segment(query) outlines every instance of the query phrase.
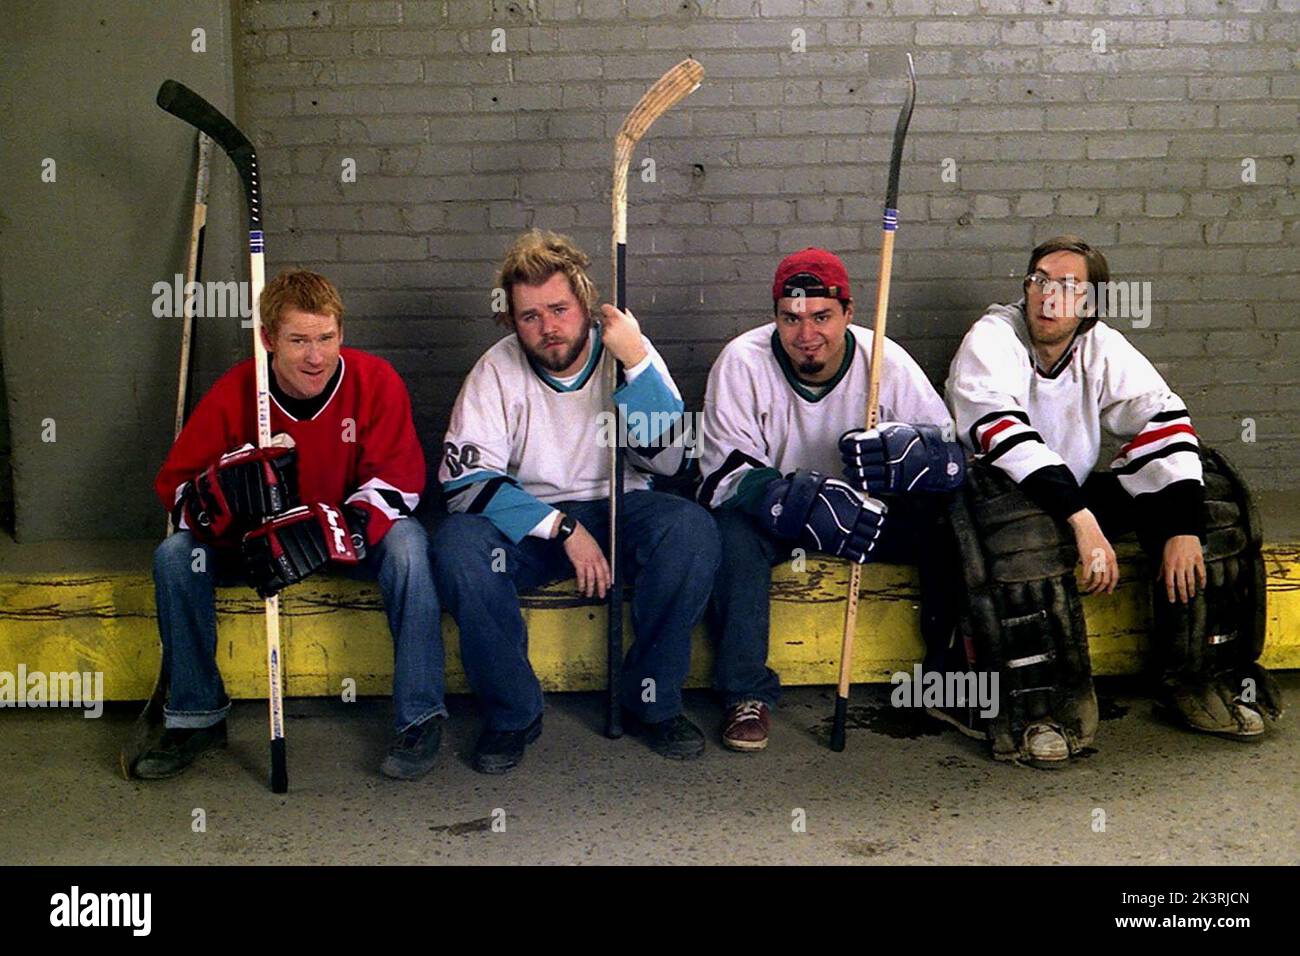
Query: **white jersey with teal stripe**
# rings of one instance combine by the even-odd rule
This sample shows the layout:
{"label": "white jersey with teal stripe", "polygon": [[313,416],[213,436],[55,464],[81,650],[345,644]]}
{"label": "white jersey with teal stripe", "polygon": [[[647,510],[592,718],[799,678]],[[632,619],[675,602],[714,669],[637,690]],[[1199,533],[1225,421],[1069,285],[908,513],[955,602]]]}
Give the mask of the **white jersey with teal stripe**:
{"label": "white jersey with teal stripe", "polygon": [[[438,477],[449,511],[483,513],[516,543],[532,532],[544,536],[559,501],[606,499],[609,493],[609,440],[613,431],[607,365],[614,358],[601,344],[598,327],[593,327],[589,360],[581,372],[570,380],[560,380],[530,361],[513,333],[491,346],[470,371],[456,400],[442,451]],[[685,459],[683,446],[655,447],[663,431],[680,429],[684,407],[679,392],[661,356],[643,336],[648,358],[626,372],[626,382],[616,391],[620,404],[626,407],[632,444],[626,457],[625,490],[649,489],[648,473],[675,474]]]}
{"label": "white jersey with teal stripe", "polygon": [[[850,326],[846,333],[851,340],[840,368],[830,380],[817,386],[800,380],[780,343],[774,322],[741,334],[726,345],[710,372],[701,427],[701,469],[704,480],[699,493],[700,502],[711,508],[748,505],[748,498],[762,489],[768,479],[804,468],[839,477],[842,467],[837,440],[844,431],[865,426],[872,331]],[[935,425],[951,431],[949,411],[921,368],[901,346],[886,337],[880,391],[880,420]]]}

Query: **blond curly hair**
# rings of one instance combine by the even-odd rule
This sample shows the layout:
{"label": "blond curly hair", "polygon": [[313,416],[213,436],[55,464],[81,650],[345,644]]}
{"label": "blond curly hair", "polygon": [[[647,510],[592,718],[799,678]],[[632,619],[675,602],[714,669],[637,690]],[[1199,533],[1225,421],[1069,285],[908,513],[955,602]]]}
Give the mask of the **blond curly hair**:
{"label": "blond curly hair", "polygon": [[568,236],[534,228],[518,236],[507,251],[498,274],[497,286],[505,291],[507,311],[493,313],[497,322],[506,326],[512,326],[513,308],[513,286],[517,283],[535,285],[545,282],[558,272],[565,275],[572,291],[589,317],[597,305],[598,295],[596,287],[587,271],[591,260]]}

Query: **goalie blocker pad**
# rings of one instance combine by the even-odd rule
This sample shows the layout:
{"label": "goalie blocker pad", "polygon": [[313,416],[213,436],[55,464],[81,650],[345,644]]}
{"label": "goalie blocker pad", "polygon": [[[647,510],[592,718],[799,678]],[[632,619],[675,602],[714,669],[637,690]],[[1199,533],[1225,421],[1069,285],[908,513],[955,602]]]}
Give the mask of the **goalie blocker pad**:
{"label": "goalie blocker pad", "polygon": [[[949,550],[953,563],[949,581],[958,584],[958,623],[945,646],[930,648],[928,667],[946,671],[995,671],[998,675],[997,715],[984,718],[973,704],[947,714],[989,740],[995,759],[1016,760],[1023,758],[1026,728],[1039,721],[1052,725],[1064,737],[1072,755],[1089,750],[1098,726],[1098,706],[1093,686],[1085,623],[1074,574],[1077,552],[1071,529],[1042,512],[1002,470],[976,462],[968,468],[965,488],[949,498]],[[952,600],[952,591],[932,592],[927,597],[930,602]]]}
{"label": "goalie blocker pad", "polygon": [[1162,582],[1157,582],[1153,596],[1155,651],[1152,662],[1162,687],[1173,693],[1200,693],[1210,687],[1229,707],[1235,698],[1275,719],[1282,711],[1281,692],[1273,678],[1257,663],[1264,649],[1266,625],[1266,576],[1262,553],[1262,530],[1253,495],[1241,476],[1219,451],[1203,447],[1202,460],[1205,489],[1205,516],[1206,538],[1203,546],[1207,583],[1190,603],[1169,602]]}

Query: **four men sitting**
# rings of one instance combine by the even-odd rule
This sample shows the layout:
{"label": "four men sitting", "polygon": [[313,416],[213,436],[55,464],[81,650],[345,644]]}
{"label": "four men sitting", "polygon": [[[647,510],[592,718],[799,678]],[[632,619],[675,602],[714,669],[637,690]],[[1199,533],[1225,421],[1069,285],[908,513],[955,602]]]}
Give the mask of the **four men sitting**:
{"label": "four men sitting", "polygon": [[[143,779],[176,775],[202,753],[224,745],[228,701],[218,669],[214,585],[242,577],[267,596],[322,568],[378,580],[394,641],[394,739],[380,769],[391,778],[416,779],[434,765],[444,707],[441,605],[456,619],[465,671],[484,718],[472,765],[486,774],[511,770],[542,731],[543,692],[530,664],[518,591],[574,576],[584,598],[604,598],[609,587],[609,442],[626,443],[625,497],[619,550],[631,577],[633,637],[617,691],[628,722],[658,754],[682,760],[703,753],[704,736],[681,709],[693,629],[708,607],[727,749],[764,749],[781,682],[768,663],[771,567],[808,550],[864,561],[920,562],[929,613],[931,658],[941,668],[993,670],[1004,679],[997,717],[982,721],[952,705],[931,712],[990,742],[994,756],[1047,767],[1091,748],[1098,718],[1074,570],[1082,562],[1086,591],[1113,591],[1119,575],[1111,537],[1132,527],[1159,570],[1155,666],[1163,702],[1191,728],[1234,737],[1258,736],[1282,710],[1277,687],[1257,663],[1263,640],[1254,570],[1260,544],[1246,492],[1221,456],[1203,453],[1183,403],[1120,333],[1098,319],[1096,287],[1110,279],[1103,255],[1075,237],[1056,237],[1033,250],[1021,302],[991,307],[966,335],[949,371],[945,402],[903,347],[885,340],[877,427],[865,429],[872,331],[854,327],[851,284],[842,260],[821,248],[800,250],[779,263],[772,287],[775,320],[728,342],[710,372],[702,419],[700,503],[653,489],[654,477],[684,475],[683,402],[668,368],[631,313],[598,303],[587,256],[565,237],[532,229],[512,244],[498,274],[506,334],[471,369],[455,402],[437,473],[448,514],[430,538],[411,516],[426,482],[406,389],[388,362],[342,345],[342,302],[326,278],[302,270],[279,275],[260,300],[271,372],[273,447],[257,450],[252,360],[236,365],[201,401],[160,470],[155,489],[178,523],[154,556],[158,617],[170,695],[163,738],[134,768]],[[949,577],[934,588],[935,527],[951,529]],[[1124,443],[1108,474],[1094,474],[1104,431]],[[612,394],[608,365],[622,366]]]}

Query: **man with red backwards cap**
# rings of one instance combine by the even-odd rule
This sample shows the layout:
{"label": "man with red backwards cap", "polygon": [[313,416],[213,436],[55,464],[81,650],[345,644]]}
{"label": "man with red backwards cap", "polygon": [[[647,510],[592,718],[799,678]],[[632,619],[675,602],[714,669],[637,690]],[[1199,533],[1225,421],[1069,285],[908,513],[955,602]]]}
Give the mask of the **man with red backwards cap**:
{"label": "man with red backwards cap", "polygon": [[441,717],[445,717],[440,616],[422,525],[410,518],[425,484],[425,459],[413,426],[407,389],[389,362],[362,351],[342,347],[343,303],[327,278],[307,271],[289,271],[269,282],[260,298],[264,340],[269,351],[270,425],[281,446],[258,450],[254,361],[248,359],[228,371],[202,399],[172,448],[155,482],[156,494],[175,515],[177,530],[155,550],[154,574],[161,641],[170,691],[161,743],[138,759],[133,773],[146,780],[179,775],[203,752],[225,746],[228,700],[216,662],[217,636],[214,584],[236,582],[241,575],[267,596],[325,567],[378,582],[395,645],[394,695],[396,736],[380,769],[388,777],[412,780],[431,770],[441,737]]}
{"label": "man with red backwards cap", "polygon": [[[864,425],[873,332],[852,328],[853,302],[846,267],[834,253],[810,247],[785,258],[777,269],[772,288],[775,321],[745,333],[725,345],[708,379],[701,433],[701,503],[714,510],[722,540],[722,559],[709,608],[717,647],[715,682],[724,706],[723,744],[737,751],[764,750],[780,686],[778,675],[767,666],[771,567],[791,556],[793,549],[820,551],[862,563],[871,560],[912,560],[926,503],[911,496],[957,488],[964,477],[964,452],[951,438],[953,423],[941,398],[916,362],[896,342],[885,340],[880,393],[880,425],[867,432]],[[842,471],[849,482],[829,476]],[[889,506],[875,495],[891,496]]]}

